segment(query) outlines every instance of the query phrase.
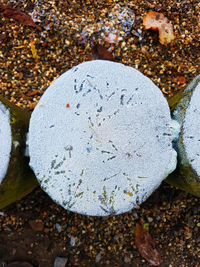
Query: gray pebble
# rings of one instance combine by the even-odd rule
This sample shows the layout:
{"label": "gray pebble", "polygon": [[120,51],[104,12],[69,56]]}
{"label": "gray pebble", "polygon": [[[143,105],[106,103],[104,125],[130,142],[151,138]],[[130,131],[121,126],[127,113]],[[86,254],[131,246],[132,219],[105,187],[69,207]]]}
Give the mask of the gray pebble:
{"label": "gray pebble", "polygon": [[54,267],[65,267],[67,263],[68,259],[66,258],[60,257],[56,257],[54,264]]}

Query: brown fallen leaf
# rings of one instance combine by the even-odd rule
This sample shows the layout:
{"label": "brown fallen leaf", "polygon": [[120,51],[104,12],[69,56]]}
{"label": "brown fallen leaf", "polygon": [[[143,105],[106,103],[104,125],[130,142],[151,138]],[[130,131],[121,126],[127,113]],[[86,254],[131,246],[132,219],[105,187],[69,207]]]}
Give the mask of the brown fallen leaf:
{"label": "brown fallen leaf", "polygon": [[32,27],[36,28],[36,29],[41,31],[41,27],[34,22],[31,17],[23,12],[19,9],[10,7],[10,6],[0,4],[0,14],[5,17],[10,18],[16,19],[17,20],[23,25],[31,26]]}
{"label": "brown fallen leaf", "polygon": [[34,97],[25,96],[27,95],[23,94],[20,96],[25,100],[32,100],[33,98]]}
{"label": "brown fallen leaf", "polygon": [[40,91],[39,90],[35,90],[33,91],[29,91],[27,94],[28,97],[32,96],[36,96],[35,95],[40,93]]}
{"label": "brown fallen leaf", "polygon": [[148,262],[149,263],[154,266],[159,266],[161,263],[162,262],[161,257],[159,253],[155,247],[155,244],[150,235],[146,230],[144,230],[142,226],[137,223],[136,225],[135,234],[135,244],[140,253],[142,257],[146,259]]}
{"label": "brown fallen leaf", "polygon": [[113,61],[113,57],[110,51],[108,51],[108,49],[102,45],[98,44],[94,46],[92,50],[93,54],[93,59],[98,59],[109,60]]}
{"label": "brown fallen leaf", "polygon": [[165,14],[153,11],[149,11],[143,18],[143,24],[146,30],[147,29],[158,30],[159,32],[159,42],[162,44],[167,44],[171,42],[175,37],[173,31],[173,27],[172,25],[164,15]]}

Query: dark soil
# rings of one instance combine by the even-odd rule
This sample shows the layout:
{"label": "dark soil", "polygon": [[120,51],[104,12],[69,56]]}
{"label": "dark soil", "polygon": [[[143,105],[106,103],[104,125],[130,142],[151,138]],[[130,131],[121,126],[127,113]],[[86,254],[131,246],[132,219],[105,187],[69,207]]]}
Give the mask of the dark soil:
{"label": "dark soil", "polygon": [[[156,243],[156,245],[161,254],[163,263],[159,266],[200,266],[200,240],[199,236],[200,232],[200,200],[188,194],[170,187],[169,185],[163,183],[159,189],[137,210],[131,211],[125,214],[111,217],[93,217],[75,214],[67,211],[57,205],[43,192],[39,189],[37,189],[26,197],[3,210],[4,214],[0,217],[1,227],[0,237],[1,241],[0,248],[0,262],[4,267],[3,262],[8,263],[14,261],[26,261],[38,267],[53,266],[56,257],[60,256],[68,259],[67,266],[149,266],[146,261],[142,259],[137,250],[134,243],[134,237],[135,223],[138,222],[148,228],[151,235]],[[100,260],[97,264],[96,260],[99,253],[101,254]],[[31,226],[32,221],[38,222],[35,227]]]}

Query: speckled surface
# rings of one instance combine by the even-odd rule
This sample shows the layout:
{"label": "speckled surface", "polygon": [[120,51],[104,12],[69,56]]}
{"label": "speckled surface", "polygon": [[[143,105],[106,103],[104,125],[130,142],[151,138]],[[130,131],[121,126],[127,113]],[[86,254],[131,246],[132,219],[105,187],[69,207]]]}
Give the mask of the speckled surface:
{"label": "speckled surface", "polygon": [[1,183],[6,174],[10,157],[11,147],[11,136],[10,117],[10,113],[8,109],[0,102],[0,163],[1,161],[0,168],[0,183]]}
{"label": "speckled surface", "polygon": [[29,132],[30,165],[33,169],[41,186],[54,200],[65,208],[78,213],[101,216],[123,213],[139,205],[158,187],[169,171],[175,169],[176,161],[172,147],[172,134],[170,129],[171,119],[168,105],[160,90],[154,85],[152,81],[133,68],[114,62],[98,60],[83,63],[65,73],[53,82],[43,95],[31,116]]}
{"label": "speckled surface", "polygon": [[192,167],[196,172],[199,177],[200,175],[200,81],[193,91],[189,104],[186,111],[184,120],[183,125],[183,141],[188,160]]}

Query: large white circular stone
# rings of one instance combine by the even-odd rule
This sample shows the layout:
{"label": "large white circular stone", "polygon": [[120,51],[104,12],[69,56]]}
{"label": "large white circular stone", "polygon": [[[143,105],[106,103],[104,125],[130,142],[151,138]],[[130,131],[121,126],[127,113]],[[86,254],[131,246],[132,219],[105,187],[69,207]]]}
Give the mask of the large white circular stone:
{"label": "large white circular stone", "polygon": [[182,134],[183,142],[187,156],[188,160],[192,167],[196,172],[199,177],[200,177],[200,81],[192,93],[192,95],[189,104],[186,110],[185,117],[183,123],[183,132]]}
{"label": "large white circular stone", "polygon": [[138,71],[125,65],[108,61],[98,60],[83,63],[66,72],[53,82],[43,95],[31,116],[29,132],[30,165],[34,171],[41,186],[54,200],[66,209],[82,214],[102,216],[122,213],[136,207],[141,203],[158,187],[169,171],[175,167],[176,163],[172,146],[172,137],[170,129],[171,120],[168,104],[161,92],[151,81]]}
{"label": "large white circular stone", "polygon": [[10,117],[10,113],[8,109],[0,102],[0,184],[6,175],[9,162],[10,158],[11,146],[11,140],[12,140],[11,136]]}

